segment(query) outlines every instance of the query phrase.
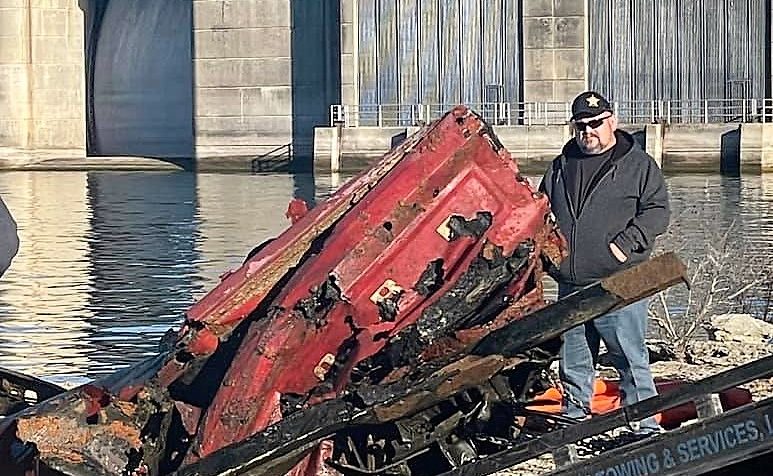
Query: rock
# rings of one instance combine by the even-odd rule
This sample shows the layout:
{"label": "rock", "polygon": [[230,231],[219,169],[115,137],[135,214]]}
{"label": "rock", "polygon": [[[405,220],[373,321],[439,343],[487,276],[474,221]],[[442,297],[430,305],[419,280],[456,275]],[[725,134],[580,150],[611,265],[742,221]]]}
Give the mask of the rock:
{"label": "rock", "polygon": [[773,324],[761,320],[747,314],[725,314],[712,317],[709,322],[704,326],[709,336],[709,340],[717,342],[734,342],[755,345],[769,344],[773,338]]}

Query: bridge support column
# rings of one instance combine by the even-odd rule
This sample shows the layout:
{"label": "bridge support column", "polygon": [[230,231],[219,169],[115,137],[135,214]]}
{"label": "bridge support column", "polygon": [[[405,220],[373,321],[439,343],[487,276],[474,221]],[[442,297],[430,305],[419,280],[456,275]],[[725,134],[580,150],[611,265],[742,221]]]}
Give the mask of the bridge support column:
{"label": "bridge support column", "polygon": [[[233,159],[235,169],[242,163],[248,170],[251,159],[292,141],[291,4],[291,0],[274,0],[270,2],[251,0],[230,1],[222,0],[193,0],[193,43],[195,151],[198,157],[203,159],[216,157]],[[199,167],[206,167],[207,160],[200,160]]]}
{"label": "bridge support column", "polygon": [[17,2],[0,3],[0,44],[0,146],[24,148],[54,148],[85,149],[85,86],[84,15],[77,0],[21,0]]}

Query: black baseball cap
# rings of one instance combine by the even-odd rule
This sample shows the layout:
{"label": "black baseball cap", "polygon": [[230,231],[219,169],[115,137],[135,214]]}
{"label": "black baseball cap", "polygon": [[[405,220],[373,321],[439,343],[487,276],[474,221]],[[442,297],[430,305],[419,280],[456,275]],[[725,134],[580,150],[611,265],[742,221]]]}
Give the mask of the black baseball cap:
{"label": "black baseball cap", "polygon": [[576,120],[595,116],[603,112],[614,112],[608,100],[603,96],[597,92],[593,91],[587,91],[578,95],[574,100],[572,104],[572,115],[570,120],[574,121]]}

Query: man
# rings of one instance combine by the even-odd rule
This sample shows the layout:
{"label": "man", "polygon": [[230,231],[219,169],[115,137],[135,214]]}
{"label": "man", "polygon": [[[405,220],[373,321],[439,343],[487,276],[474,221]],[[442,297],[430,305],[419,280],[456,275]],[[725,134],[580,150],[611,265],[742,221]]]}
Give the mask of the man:
{"label": "man", "polygon": [[[540,187],[548,196],[559,226],[568,240],[570,255],[553,274],[559,285],[559,296],[564,296],[584,286],[646,260],[652,251],[655,238],[666,230],[670,216],[667,190],[662,173],[653,159],[637,145],[631,135],[617,129],[617,119],[608,101],[596,91],[586,91],[573,100],[571,121],[575,137],[568,142],[545,175]],[[647,326],[647,301],[643,300],[607,314],[565,333],[560,354],[560,376],[564,390],[564,412],[568,417],[583,418],[589,415],[600,340],[604,341],[620,377],[623,403],[628,405],[656,395],[645,342]],[[635,432],[643,434],[660,431],[658,423],[651,417],[641,422]]]}
{"label": "man", "polygon": [[19,240],[17,232],[17,225],[5,204],[0,197],[0,276],[2,276],[9,267],[14,256],[17,254],[19,246]]}

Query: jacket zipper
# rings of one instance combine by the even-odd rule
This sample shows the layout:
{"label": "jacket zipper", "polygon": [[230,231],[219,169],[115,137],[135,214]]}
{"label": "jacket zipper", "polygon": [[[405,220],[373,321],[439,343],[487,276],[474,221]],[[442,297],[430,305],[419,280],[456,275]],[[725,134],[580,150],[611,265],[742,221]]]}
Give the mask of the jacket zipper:
{"label": "jacket zipper", "polygon": [[613,164],[601,177],[597,182],[595,187],[589,191],[588,195],[585,198],[585,202],[583,203],[587,203],[590,199],[594,192],[598,189],[601,184],[605,179],[607,177],[616,169],[617,165]]}
{"label": "jacket zipper", "polygon": [[[561,164],[560,173],[565,199],[568,204],[570,213],[572,217],[572,226],[571,231],[572,243],[576,246],[576,233],[578,220],[579,218],[575,211],[573,202],[569,196],[566,185],[567,183],[564,175],[563,164]],[[604,180],[613,172],[617,165],[613,164],[600,178],[597,182],[594,188],[590,190],[585,198],[584,203],[588,202],[593,194],[599,187]],[[576,270],[575,253],[570,253],[570,277],[574,283],[576,280]]]}
{"label": "jacket zipper", "polygon": [[[563,168],[563,164],[562,163],[559,171],[565,198],[572,218],[572,225],[570,234],[573,245],[576,243],[577,216],[576,216],[573,203],[567,189],[566,181]],[[570,277],[573,283],[576,279],[575,262],[575,253],[570,253]]]}

